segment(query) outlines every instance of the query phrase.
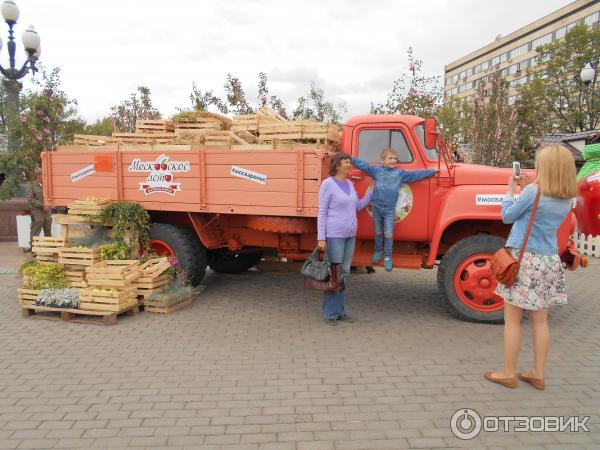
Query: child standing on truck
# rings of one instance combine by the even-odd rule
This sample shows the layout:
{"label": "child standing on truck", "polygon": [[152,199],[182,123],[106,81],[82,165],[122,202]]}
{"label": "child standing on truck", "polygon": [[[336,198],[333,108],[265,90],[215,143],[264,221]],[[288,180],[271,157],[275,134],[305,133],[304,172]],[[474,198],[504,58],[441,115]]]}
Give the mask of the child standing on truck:
{"label": "child standing on truck", "polygon": [[396,206],[399,195],[399,190],[402,184],[415,182],[435,175],[438,170],[423,170],[409,171],[394,167],[398,162],[398,153],[392,148],[385,148],[381,154],[382,165],[371,166],[365,161],[352,157],[353,165],[373,178],[375,184],[372,205],[372,214],[375,230],[375,250],[372,259],[374,263],[380,263],[383,253],[385,270],[391,272],[393,267],[392,262],[393,235],[396,216]]}

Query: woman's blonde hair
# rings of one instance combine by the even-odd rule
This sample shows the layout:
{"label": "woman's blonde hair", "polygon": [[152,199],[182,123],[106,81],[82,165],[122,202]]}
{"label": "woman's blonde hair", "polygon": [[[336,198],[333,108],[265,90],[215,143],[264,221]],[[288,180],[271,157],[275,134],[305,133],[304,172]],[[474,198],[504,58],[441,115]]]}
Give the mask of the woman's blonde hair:
{"label": "woman's blonde hair", "polygon": [[544,148],[538,152],[535,163],[536,175],[536,183],[540,187],[542,194],[548,197],[563,199],[569,199],[577,196],[576,171],[575,164],[571,152],[564,147],[557,145]]}

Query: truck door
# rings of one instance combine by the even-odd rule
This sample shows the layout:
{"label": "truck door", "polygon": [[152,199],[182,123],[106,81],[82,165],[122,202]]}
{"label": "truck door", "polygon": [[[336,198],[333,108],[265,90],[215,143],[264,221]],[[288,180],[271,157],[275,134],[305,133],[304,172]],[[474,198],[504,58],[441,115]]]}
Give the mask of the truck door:
{"label": "truck door", "polygon": [[[399,124],[369,124],[364,126],[359,126],[354,129],[352,141],[353,155],[369,163],[381,164],[380,155],[384,148],[390,147],[398,151],[399,159],[397,167],[407,170],[417,170],[426,168],[412,135],[406,126]],[[427,242],[429,200],[429,190],[430,178],[413,183],[402,185],[396,208],[396,221],[394,235],[395,240]],[[371,206],[358,213],[358,226],[357,237],[364,239],[373,239],[374,235]],[[362,197],[368,189],[372,189],[373,180],[368,175],[353,167],[350,174],[351,179],[359,196]]]}

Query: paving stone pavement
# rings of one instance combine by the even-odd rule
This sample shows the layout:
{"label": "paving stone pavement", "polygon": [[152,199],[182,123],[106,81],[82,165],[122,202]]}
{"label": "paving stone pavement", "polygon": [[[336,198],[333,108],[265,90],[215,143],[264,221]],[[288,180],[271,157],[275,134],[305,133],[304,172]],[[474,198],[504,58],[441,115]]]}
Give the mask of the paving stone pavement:
{"label": "paving stone pavement", "polygon": [[[434,271],[396,271],[390,275],[380,270],[374,275],[352,274],[346,306],[358,322],[330,328],[320,320],[320,295],[304,290],[298,274],[252,271],[238,275],[207,275],[208,290],[190,307],[171,315],[141,314],[120,319],[116,326],[109,327],[21,318],[16,300],[17,279],[8,273],[0,276],[0,448],[110,448],[294,450],[439,448],[600,448],[600,351],[599,261],[595,261],[589,269],[569,274],[570,305],[551,311],[552,345],[549,358],[546,391],[538,391],[522,383],[514,390],[487,383],[482,372],[500,367],[502,355],[502,326],[460,322],[448,312],[437,291]],[[454,437],[449,426],[451,414],[462,408],[474,408],[481,416],[528,415],[590,416],[588,433],[483,432],[468,442]],[[525,320],[520,368],[527,368],[532,356],[530,327]]]}

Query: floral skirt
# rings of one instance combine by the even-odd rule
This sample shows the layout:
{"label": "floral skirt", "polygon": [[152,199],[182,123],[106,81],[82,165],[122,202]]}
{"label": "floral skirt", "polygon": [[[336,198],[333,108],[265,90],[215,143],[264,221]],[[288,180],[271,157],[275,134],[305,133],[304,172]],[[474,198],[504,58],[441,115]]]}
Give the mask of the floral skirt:
{"label": "floral skirt", "polygon": [[[520,270],[515,283],[509,288],[499,283],[496,292],[506,302],[526,310],[543,310],[556,305],[567,305],[567,295],[565,271],[558,255],[547,256],[524,252]],[[513,256],[518,259],[519,249],[510,249]]]}

